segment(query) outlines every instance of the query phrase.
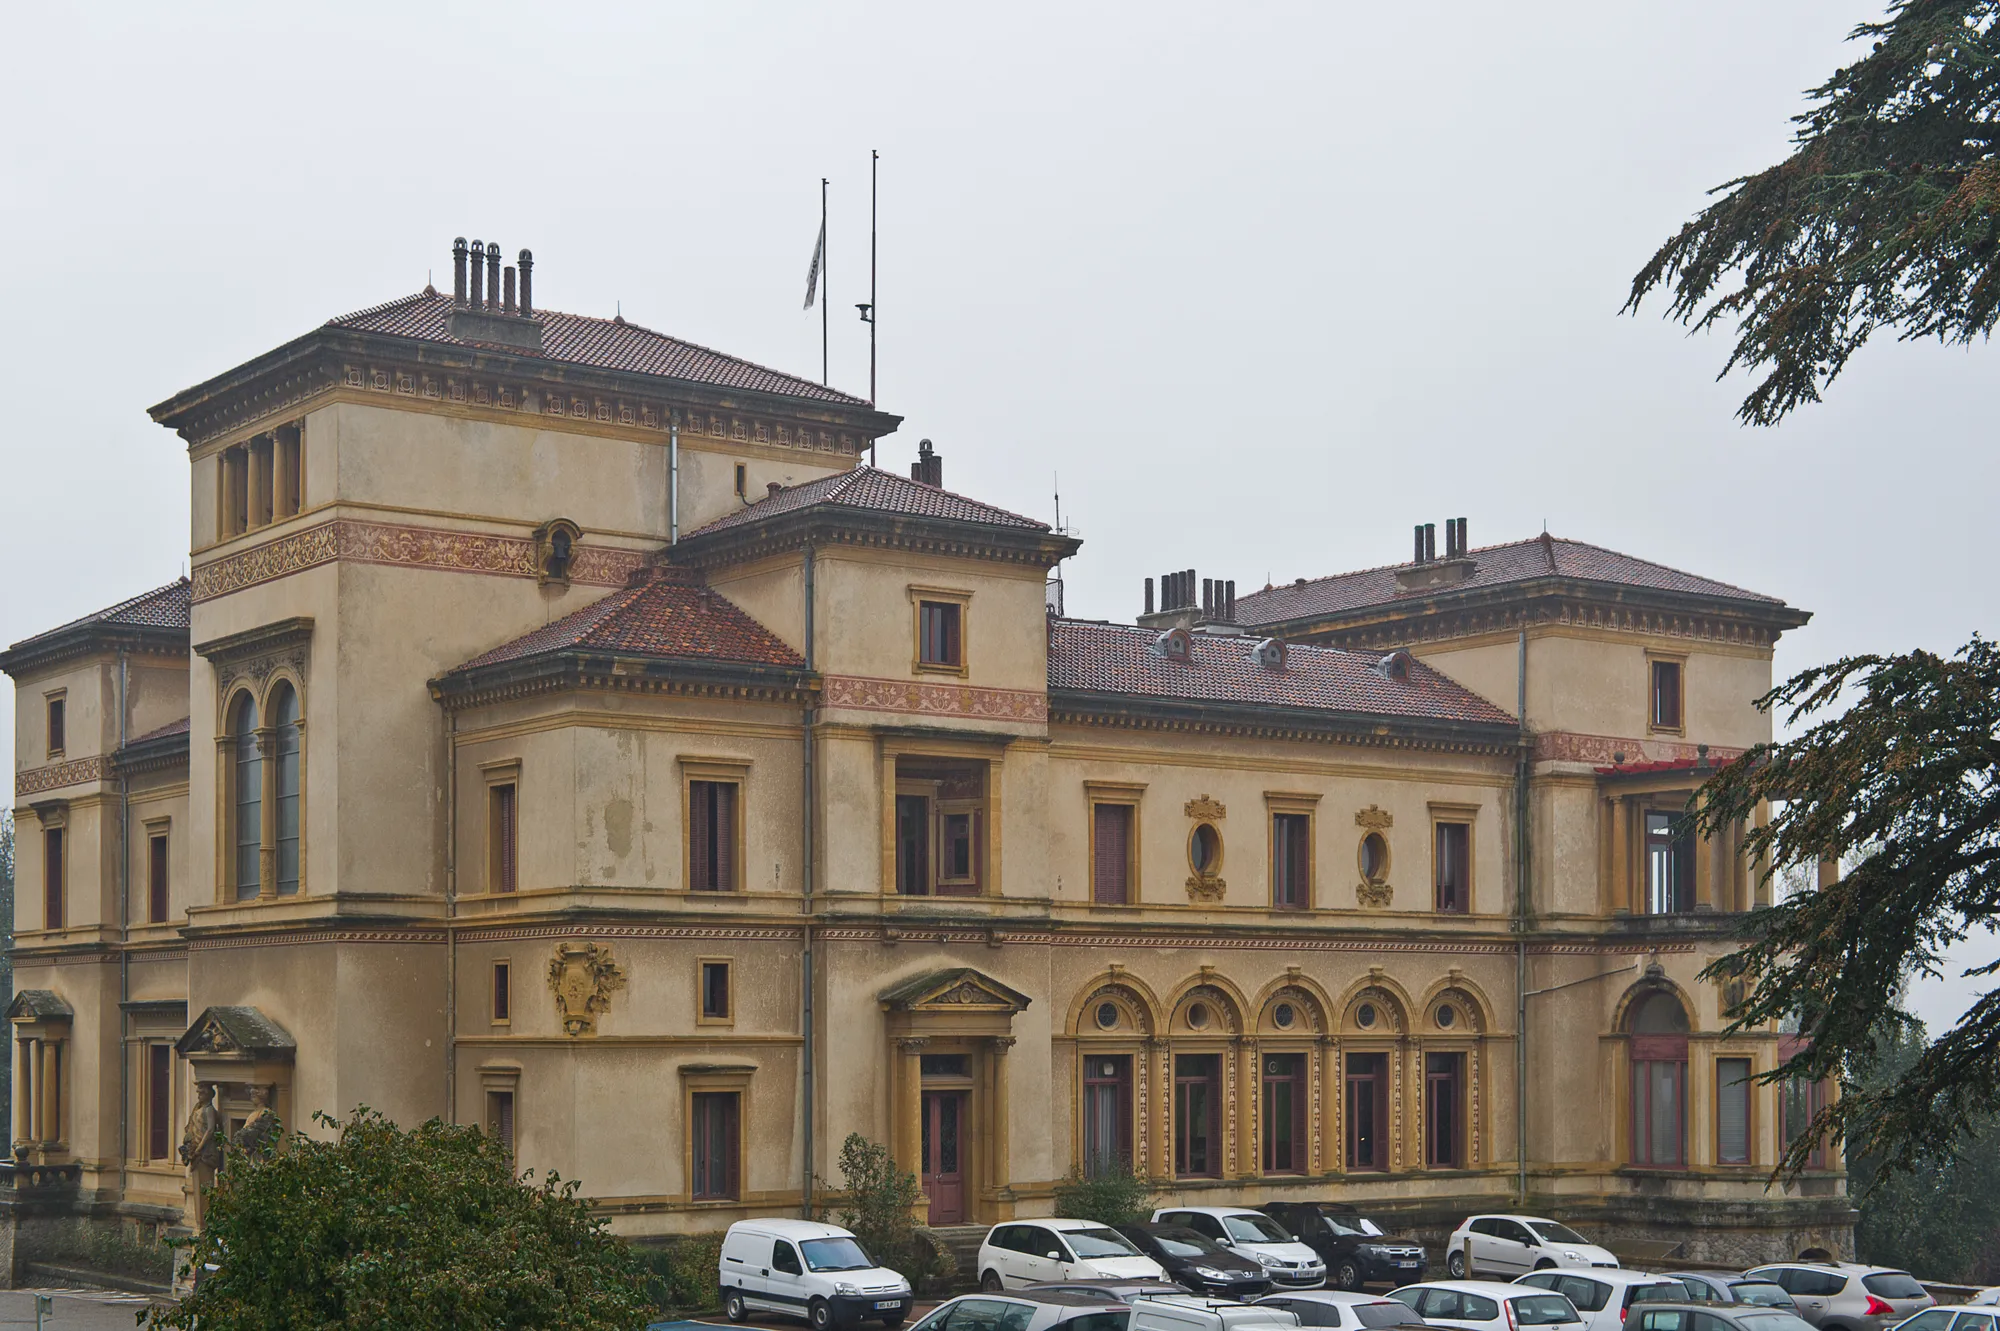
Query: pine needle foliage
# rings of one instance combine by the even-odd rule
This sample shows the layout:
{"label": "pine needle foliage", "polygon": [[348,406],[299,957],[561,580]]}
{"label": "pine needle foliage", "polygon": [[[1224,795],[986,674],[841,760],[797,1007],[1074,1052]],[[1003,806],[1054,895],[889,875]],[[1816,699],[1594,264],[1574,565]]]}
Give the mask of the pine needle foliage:
{"label": "pine needle foliage", "polygon": [[[1832,863],[1844,868],[1832,885],[1803,890],[1746,918],[1744,947],[1705,968],[1706,979],[1744,981],[1745,997],[1730,1013],[1732,1032],[1796,1022],[1804,1048],[1762,1079],[1836,1080],[1842,1091],[1791,1144],[1778,1172],[1796,1175],[1817,1141],[1844,1141],[1849,1157],[1879,1160],[1883,1175],[1947,1157],[2000,1108],[2000,988],[1987,988],[1953,1027],[1910,1056],[1891,1056],[1920,1026],[1903,1005],[1912,978],[1944,974],[1946,951],[1969,936],[1993,937],[2000,917],[2000,648],[1978,637],[1949,658],[1928,652],[1850,657],[1800,673],[1758,701],[1761,709],[1787,709],[1797,736],[1755,748],[1707,782],[1693,798],[1696,820],[1710,834],[1753,815],[1763,801],[1773,801],[1771,822],[1746,836],[1746,851],[1767,867]],[[1998,960],[1964,972],[1969,979],[1990,980],[2000,969]]]}
{"label": "pine needle foliage", "polygon": [[231,1156],[210,1195],[202,1232],[191,1241],[189,1257],[197,1270],[214,1263],[194,1293],[176,1305],[152,1307],[139,1317],[149,1327],[233,1331],[629,1331],[652,1314],[635,1255],[591,1217],[574,1184],[550,1175],[538,1184],[518,1179],[503,1145],[475,1129],[432,1120],[407,1133],[377,1113],[360,1107],[345,1122],[315,1115],[336,1136],[327,1141],[294,1134],[256,1154]]}
{"label": "pine needle foliage", "polygon": [[1734,320],[1738,340],[1719,378],[1739,367],[1761,376],[1737,411],[1746,424],[1772,425],[1803,403],[1816,402],[1854,354],[1877,330],[1892,330],[1904,341],[1932,338],[1956,345],[1991,336],[2000,307],[2000,0],[1895,0],[1883,21],[1857,26],[1849,40],[1872,43],[1868,54],[1809,92],[1812,108],[1795,118],[1794,150],[1784,162],[1717,187],[1718,198],[1666,242],[1634,278],[1625,310],[1634,311],[1655,288],[1666,291],[1668,317],[1700,330]]}

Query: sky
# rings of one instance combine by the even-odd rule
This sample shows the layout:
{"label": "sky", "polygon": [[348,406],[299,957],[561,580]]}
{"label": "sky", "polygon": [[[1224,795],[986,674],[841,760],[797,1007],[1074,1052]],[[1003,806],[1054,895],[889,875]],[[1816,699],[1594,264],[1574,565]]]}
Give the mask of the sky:
{"label": "sky", "polygon": [[[1673,6],[1530,0],[1509,4],[680,4],[475,5],[14,6],[0,112],[0,357],[12,425],[0,433],[0,518],[17,554],[0,599],[0,642],[10,642],[174,578],[186,567],[188,470],[180,441],[147,418],[146,407],[325,321],[449,279],[453,236],[534,249],[538,305],[629,320],[801,374],[819,369],[821,320],[801,308],[824,176],[829,184],[833,384],[866,394],[869,151],[880,150],[878,401],[906,421],[881,447],[882,465],[905,469],[921,437],[937,442],[947,486],[1047,520],[1056,494],[1085,547],[1065,570],[1070,614],[1129,620],[1146,576],[1182,568],[1255,586],[1405,559],[1412,524],[1466,516],[1473,546],[1552,531],[1781,596],[1815,615],[1777,648],[1779,676],[1850,652],[1954,648],[1992,625],[2000,581],[1982,573],[1999,462],[1991,445],[1995,348],[1871,344],[1819,404],[1766,431],[1736,424],[1744,380],[1716,381],[1729,341],[1620,311],[1632,275],[1718,184],[1781,159],[1805,90],[1860,53],[1843,39],[1878,0],[1681,0]],[[1963,984],[1918,991],[1933,1023],[1963,1006]]]}

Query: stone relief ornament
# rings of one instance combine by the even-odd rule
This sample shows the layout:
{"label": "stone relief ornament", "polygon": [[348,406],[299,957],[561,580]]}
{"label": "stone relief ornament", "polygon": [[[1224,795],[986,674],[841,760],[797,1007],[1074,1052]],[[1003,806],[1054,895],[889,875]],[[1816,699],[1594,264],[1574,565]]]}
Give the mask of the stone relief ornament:
{"label": "stone relief ornament", "polygon": [[1384,830],[1393,826],[1393,815],[1372,804],[1366,808],[1355,813],[1356,826],[1371,830]]}
{"label": "stone relief ornament", "polygon": [[1220,877],[1200,875],[1190,875],[1186,881],[1186,886],[1190,899],[1194,901],[1222,901],[1226,894],[1226,881]]}
{"label": "stone relief ornament", "polygon": [[1373,882],[1363,881],[1357,887],[1357,899],[1363,907],[1374,909],[1384,909],[1390,906],[1393,898],[1393,888],[1386,882]]}
{"label": "stone relief ornament", "polygon": [[611,993],[625,985],[625,973],[613,962],[609,949],[593,943],[572,941],[557,944],[549,969],[549,981],[566,1034],[575,1037],[594,1034],[598,1016],[609,1009]]}
{"label": "stone relief ornament", "polygon": [[1212,821],[1226,818],[1226,806],[1205,793],[1186,803],[1184,809],[1186,816],[1197,821]]}

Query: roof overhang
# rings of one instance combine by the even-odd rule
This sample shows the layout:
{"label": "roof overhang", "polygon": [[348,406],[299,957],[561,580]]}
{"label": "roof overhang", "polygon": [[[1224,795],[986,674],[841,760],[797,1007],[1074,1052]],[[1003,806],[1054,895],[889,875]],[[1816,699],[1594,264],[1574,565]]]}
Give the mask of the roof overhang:
{"label": "roof overhang", "polygon": [[1375,714],[1249,703],[1188,700],[1090,690],[1050,689],[1051,722],[1074,721],[1152,729],[1200,731],[1308,741],[1404,746],[1467,753],[1516,754],[1523,738],[1514,722],[1489,722]]}
{"label": "roof overhang", "polygon": [[1077,553],[1081,540],[1042,529],[886,513],[832,502],[792,510],[761,521],[747,521],[720,531],[689,536],[670,548],[671,559],[677,564],[704,570],[745,563],[814,546],[841,545],[875,546],[944,556],[1009,562],[1045,569]]}
{"label": "roof overhang", "polygon": [[0,654],[0,671],[17,680],[75,660],[101,655],[123,653],[131,655],[185,658],[191,637],[188,629],[118,623],[95,622],[76,625],[22,641]]}
{"label": "roof overhang", "polygon": [[452,671],[429,682],[430,693],[448,710],[458,710],[536,693],[586,689],[721,694],[752,700],[798,702],[818,691],[818,676],[803,668],[690,657],[663,657],[566,649]]}

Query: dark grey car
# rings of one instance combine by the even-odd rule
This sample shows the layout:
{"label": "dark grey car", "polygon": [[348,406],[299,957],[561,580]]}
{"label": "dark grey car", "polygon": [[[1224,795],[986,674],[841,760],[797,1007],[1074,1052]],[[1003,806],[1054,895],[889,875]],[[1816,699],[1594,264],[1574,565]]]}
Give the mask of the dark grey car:
{"label": "dark grey car", "polygon": [[1645,1303],[1634,1305],[1626,1325],[1628,1331],[1812,1331],[1811,1325],[1791,1312],[1781,1309],[1749,1304],[1683,1304]]}
{"label": "dark grey car", "polygon": [[1776,1263],[1747,1271],[1745,1277],[1768,1279],[1782,1286],[1794,1299],[1799,1317],[1822,1331],[1881,1331],[1936,1303],[1908,1272],[1892,1268],[1837,1262]]}
{"label": "dark grey car", "polygon": [[1796,1305],[1790,1295],[1776,1282],[1727,1271],[1680,1271],[1672,1273],[1665,1278],[1676,1280],[1689,1288],[1691,1301],[1706,1304],[1744,1304],[1773,1307],[1796,1313]]}

